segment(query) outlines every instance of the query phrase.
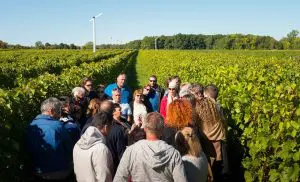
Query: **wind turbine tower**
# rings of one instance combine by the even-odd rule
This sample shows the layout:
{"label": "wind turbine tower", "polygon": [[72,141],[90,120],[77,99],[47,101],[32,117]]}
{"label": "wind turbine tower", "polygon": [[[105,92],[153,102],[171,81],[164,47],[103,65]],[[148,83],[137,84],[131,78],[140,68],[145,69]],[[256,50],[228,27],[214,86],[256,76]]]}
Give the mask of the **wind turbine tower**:
{"label": "wind turbine tower", "polygon": [[96,18],[102,15],[102,13],[99,13],[98,15],[91,17],[93,18],[88,21],[92,21],[93,25],[93,51],[95,54],[96,50],[96,33],[95,20]]}

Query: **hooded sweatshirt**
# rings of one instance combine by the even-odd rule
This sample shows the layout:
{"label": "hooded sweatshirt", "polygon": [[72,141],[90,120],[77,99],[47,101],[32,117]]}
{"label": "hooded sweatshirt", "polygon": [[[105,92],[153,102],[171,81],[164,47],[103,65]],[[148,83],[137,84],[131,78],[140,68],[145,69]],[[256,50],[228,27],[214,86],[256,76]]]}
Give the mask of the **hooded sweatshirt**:
{"label": "hooded sweatshirt", "polygon": [[114,179],[114,182],[127,182],[129,177],[130,177],[133,182],[138,181],[156,181],[165,182],[174,181],[183,182],[187,181],[182,160],[178,151],[174,148],[163,141],[159,140],[155,141],[141,140],[126,149],[121,160]]}
{"label": "hooded sweatshirt", "polygon": [[104,182],[108,182],[112,181],[112,172],[113,162],[111,154],[109,150],[105,144],[105,138],[102,134],[96,127],[91,126],[87,128],[87,129],[76,144],[73,150],[74,169],[76,176],[78,182],[98,182],[102,181]]}

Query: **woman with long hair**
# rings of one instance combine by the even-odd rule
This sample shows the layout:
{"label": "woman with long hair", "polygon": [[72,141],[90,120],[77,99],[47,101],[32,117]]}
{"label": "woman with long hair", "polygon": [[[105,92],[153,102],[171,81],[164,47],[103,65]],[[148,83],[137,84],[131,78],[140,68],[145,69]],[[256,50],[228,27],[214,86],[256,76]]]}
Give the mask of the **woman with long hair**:
{"label": "woman with long hair", "polygon": [[89,126],[90,126],[93,119],[95,115],[99,112],[100,112],[101,103],[100,99],[96,98],[95,98],[91,100],[88,106],[86,114],[87,118],[87,119],[82,129],[81,134],[82,135]]}
{"label": "woman with long hair", "polygon": [[186,100],[177,99],[170,103],[168,107],[167,116],[166,115],[165,125],[163,139],[165,141],[170,145],[174,145],[174,140],[176,132],[184,128],[185,127],[192,126],[193,122],[192,121],[193,117],[192,116],[193,113],[191,104]]}
{"label": "woman with long hair", "polygon": [[175,146],[182,156],[182,158],[184,165],[185,171],[189,182],[192,182],[207,181],[208,171],[210,171],[208,161],[203,151],[199,140],[194,130],[190,127],[186,127],[176,133],[175,140]]}
{"label": "woman with long hair", "polygon": [[225,144],[226,138],[226,129],[225,124],[222,119],[217,109],[216,103],[210,98],[202,97],[204,98],[197,99],[196,106],[195,108],[198,120],[197,120],[197,125],[199,129],[201,143],[203,147],[205,153],[211,161],[210,161],[212,168],[215,181],[222,181],[223,175],[222,173],[226,173],[228,169],[228,161],[226,152],[227,152]]}

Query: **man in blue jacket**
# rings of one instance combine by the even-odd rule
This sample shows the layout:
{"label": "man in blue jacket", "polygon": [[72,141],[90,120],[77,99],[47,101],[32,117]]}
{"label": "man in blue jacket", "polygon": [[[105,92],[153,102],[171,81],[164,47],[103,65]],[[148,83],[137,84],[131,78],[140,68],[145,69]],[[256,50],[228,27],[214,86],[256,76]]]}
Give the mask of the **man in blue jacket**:
{"label": "man in blue jacket", "polygon": [[67,178],[71,173],[72,169],[72,141],[70,136],[68,132],[64,127],[62,122],[58,121],[61,112],[61,108],[62,104],[58,99],[51,97],[44,101],[41,105],[41,112],[29,125],[26,130],[26,146],[29,153],[30,158],[33,164],[33,171],[36,176],[41,179],[50,180],[63,180]]}
{"label": "man in blue jacket", "polygon": [[121,104],[126,103],[128,103],[129,104],[132,99],[132,93],[128,86],[126,84],[125,86],[126,78],[126,74],[124,73],[120,73],[117,78],[117,82],[109,85],[105,88],[104,92],[106,97],[108,97],[109,100],[112,100],[112,91],[116,89],[119,89],[121,93]]}
{"label": "man in blue jacket", "polygon": [[154,112],[159,112],[160,110],[160,103],[162,99],[163,95],[164,97],[164,92],[165,92],[163,88],[157,84],[157,77],[155,75],[151,75],[149,79],[149,84],[151,88],[147,96],[148,99],[151,104],[152,110]]}

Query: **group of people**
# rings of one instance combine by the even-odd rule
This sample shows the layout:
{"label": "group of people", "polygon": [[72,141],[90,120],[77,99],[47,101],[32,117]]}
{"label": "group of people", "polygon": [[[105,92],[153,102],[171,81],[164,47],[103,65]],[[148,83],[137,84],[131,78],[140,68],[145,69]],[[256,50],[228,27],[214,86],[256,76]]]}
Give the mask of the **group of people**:
{"label": "group of people", "polygon": [[217,102],[218,90],[215,85],[202,86],[197,83],[182,83],[178,75],[167,78],[165,88],[157,84],[157,77],[153,75],[149,77],[149,83],[142,88],[136,90],[132,93],[130,88],[126,84],[126,73],[119,73],[115,83],[105,86],[100,84],[94,90],[92,78],[84,78],[80,87],[75,87],[72,91],[72,97],[64,96],[58,98],[50,97],[41,104],[41,113],[29,125],[26,129],[26,146],[31,162],[32,181],[72,181],[76,177],[77,182],[110,181],[177,181],[181,182],[188,181],[225,181],[228,170],[228,165],[226,143],[226,130],[227,126],[221,105]]}

